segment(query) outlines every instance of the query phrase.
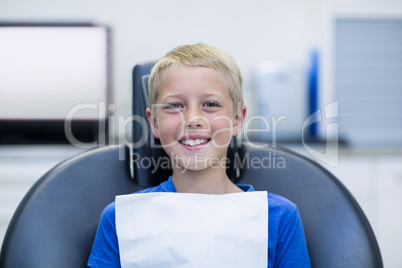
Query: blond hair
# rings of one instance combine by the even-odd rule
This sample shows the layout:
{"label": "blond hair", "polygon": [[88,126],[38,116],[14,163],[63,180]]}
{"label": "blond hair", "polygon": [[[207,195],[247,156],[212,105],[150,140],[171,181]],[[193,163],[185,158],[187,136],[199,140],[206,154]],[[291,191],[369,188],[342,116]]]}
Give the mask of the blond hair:
{"label": "blond hair", "polygon": [[181,65],[211,68],[217,71],[222,78],[223,82],[227,87],[233,103],[233,110],[236,115],[244,102],[242,91],[242,87],[243,79],[240,70],[233,58],[224,52],[214,47],[199,43],[201,44],[187,45],[178,47],[167,53],[163,58],[158,61],[152,69],[149,81],[149,104],[151,105],[156,103],[158,95],[158,90],[162,83],[163,77],[167,70],[175,66]]}

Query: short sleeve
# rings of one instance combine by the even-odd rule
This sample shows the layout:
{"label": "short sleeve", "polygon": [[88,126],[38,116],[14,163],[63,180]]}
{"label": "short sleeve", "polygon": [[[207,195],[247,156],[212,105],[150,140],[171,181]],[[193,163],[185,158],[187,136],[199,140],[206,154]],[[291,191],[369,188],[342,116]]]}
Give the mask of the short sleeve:
{"label": "short sleeve", "polygon": [[87,264],[90,267],[102,268],[103,267],[120,267],[120,261],[119,252],[118,241],[116,233],[115,220],[115,205],[116,204],[112,203],[106,207],[102,213],[97,232],[90,256]]}
{"label": "short sleeve", "polygon": [[275,257],[275,263],[274,267],[311,267],[311,266],[307,250],[306,242],[303,228],[301,219],[297,207],[285,217],[283,218],[283,222],[281,223],[279,228],[277,245]]}

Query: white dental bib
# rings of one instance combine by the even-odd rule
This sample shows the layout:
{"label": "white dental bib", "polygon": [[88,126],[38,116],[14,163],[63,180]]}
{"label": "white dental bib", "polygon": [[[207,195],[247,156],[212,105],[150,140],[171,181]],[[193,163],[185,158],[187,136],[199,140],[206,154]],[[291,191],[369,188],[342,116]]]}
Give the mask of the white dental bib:
{"label": "white dental bib", "polygon": [[116,230],[118,238],[121,265],[123,268],[130,267],[162,267],[166,268],[173,267],[209,268],[214,267],[249,267],[258,268],[267,267],[268,247],[268,210],[267,191],[247,192],[216,195],[165,192],[145,193],[116,196]]}

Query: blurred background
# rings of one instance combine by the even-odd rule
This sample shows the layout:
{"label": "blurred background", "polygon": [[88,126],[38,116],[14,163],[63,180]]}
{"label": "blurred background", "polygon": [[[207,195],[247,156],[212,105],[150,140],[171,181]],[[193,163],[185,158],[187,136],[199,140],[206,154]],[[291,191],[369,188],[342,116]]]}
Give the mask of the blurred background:
{"label": "blurred background", "polygon": [[229,54],[236,60],[244,76],[244,94],[249,113],[242,138],[283,145],[317,161],[336,175],[353,194],[365,212],[376,235],[383,255],[385,267],[402,267],[399,255],[402,247],[402,142],[402,29],[402,0],[277,0],[165,1],[122,1],[89,0],[51,1],[6,0],[0,2],[0,242],[14,211],[24,195],[36,180],[58,162],[98,145],[122,143],[129,141],[132,94],[131,71],[135,64],[156,61],[175,46],[201,42],[216,46]]}

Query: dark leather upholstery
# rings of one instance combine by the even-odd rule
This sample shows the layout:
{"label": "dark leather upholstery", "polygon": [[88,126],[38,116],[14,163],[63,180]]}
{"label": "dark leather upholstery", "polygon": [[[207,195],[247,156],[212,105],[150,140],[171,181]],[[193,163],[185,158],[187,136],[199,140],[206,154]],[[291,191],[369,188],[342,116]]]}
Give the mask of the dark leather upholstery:
{"label": "dark leather upholstery", "polygon": [[122,146],[100,148],[86,152],[61,163],[44,175],[29,191],[21,202],[10,223],[3,242],[0,258],[0,267],[7,268],[25,268],[81,267],[85,267],[88,259],[101,213],[105,206],[114,200],[116,195],[134,192],[141,188],[130,179],[129,166],[129,161],[118,159],[121,149],[125,157],[126,148]]}
{"label": "dark leather upholstery", "polygon": [[[148,169],[137,169],[134,164],[134,180],[130,178],[129,149],[122,146],[98,148],[72,158],[60,164],[46,174],[35,184],[22,201],[14,215],[7,231],[0,255],[0,267],[8,268],[21,267],[85,267],[91,248],[102,209],[114,199],[115,195],[133,192],[166,179],[170,171],[158,170],[159,173],[153,173]],[[240,172],[232,177],[236,182],[252,184],[256,190],[265,190],[282,195],[295,203],[299,208],[305,231],[312,267],[349,267],[358,268],[383,267],[381,256],[376,239],[364,214],[354,199],[342,184],[332,175],[316,163],[291,151],[280,147],[257,149],[249,144],[242,143],[232,149],[231,157],[238,153]],[[247,158],[266,159],[265,168],[254,168],[241,161]],[[147,71],[138,66],[142,73],[133,72],[133,87],[150,70],[151,64]],[[142,158],[144,153],[157,153],[161,151],[152,151],[148,143],[144,150],[133,149]],[[140,109],[135,108],[141,100],[136,93],[134,97],[134,114],[141,114],[145,105]],[[134,130],[135,139],[146,130],[136,126]],[[125,160],[119,160],[122,155],[126,155]]]}

